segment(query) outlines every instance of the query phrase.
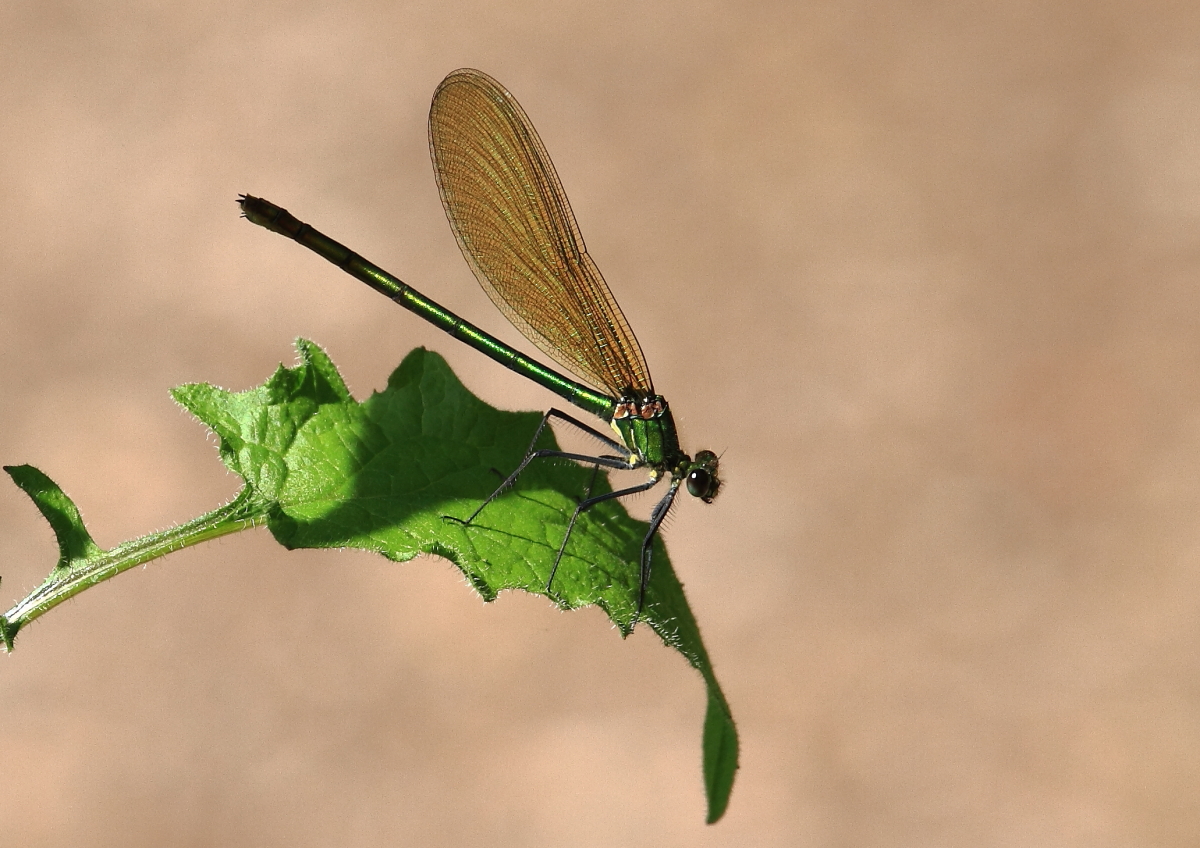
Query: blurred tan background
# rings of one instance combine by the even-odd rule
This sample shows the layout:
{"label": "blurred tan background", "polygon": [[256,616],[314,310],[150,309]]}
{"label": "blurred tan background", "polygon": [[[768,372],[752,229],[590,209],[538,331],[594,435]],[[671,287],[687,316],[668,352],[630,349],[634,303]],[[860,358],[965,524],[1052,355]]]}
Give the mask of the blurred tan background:
{"label": "blurred tan background", "polygon": [[[326,345],[359,398],[378,388],[410,347],[436,348],[484,399],[512,408],[544,409],[550,396],[437,333],[301,249],[238,220],[235,195],[249,190],[279,202],[483,326],[519,340],[475,284],[443,217],[426,151],[425,116],[434,86],[451,69],[475,65],[509,86],[531,115],[557,164],[589,245],[637,332],[690,447],[722,450],[726,486],[716,505],[680,504],[666,538],[740,727],[743,763],[726,820],[705,828],[700,768],[702,681],[644,628],[623,643],[597,610],[563,615],[542,598],[511,594],[486,607],[443,560],[394,565],[362,552],[284,552],[261,530],[174,555],[95,588],[31,626],[0,664],[0,834],[23,846],[1192,846],[1200,842],[1200,11],[1194,3],[730,3],[78,2],[7,0],[0,7],[0,461],[36,463],[74,497],[103,546],[190,518],[236,492],[203,429],[170,402],[169,387],[198,379],[241,390],[262,382],[302,334]],[[0,566],[5,604],[40,583],[57,556],[49,529],[17,488],[0,480]]]}

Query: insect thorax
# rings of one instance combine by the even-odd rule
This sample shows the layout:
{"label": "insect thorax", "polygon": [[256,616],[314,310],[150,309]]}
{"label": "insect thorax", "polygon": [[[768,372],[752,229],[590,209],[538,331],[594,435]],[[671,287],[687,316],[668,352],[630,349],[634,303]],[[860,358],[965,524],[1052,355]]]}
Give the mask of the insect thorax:
{"label": "insect thorax", "polygon": [[648,398],[622,397],[616,404],[611,423],[625,445],[635,454],[639,464],[660,470],[673,470],[686,456],[681,450],[674,421],[665,398],[656,395]]}

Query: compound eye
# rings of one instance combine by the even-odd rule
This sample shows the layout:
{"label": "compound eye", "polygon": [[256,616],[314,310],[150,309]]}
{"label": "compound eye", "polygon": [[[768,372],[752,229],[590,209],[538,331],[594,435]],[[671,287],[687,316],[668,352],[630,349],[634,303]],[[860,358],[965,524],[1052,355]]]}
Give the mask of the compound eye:
{"label": "compound eye", "polygon": [[713,485],[713,478],[709,471],[702,468],[691,470],[688,475],[686,483],[688,491],[692,496],[703,499],[707,499],[711,497],[710,491]]}

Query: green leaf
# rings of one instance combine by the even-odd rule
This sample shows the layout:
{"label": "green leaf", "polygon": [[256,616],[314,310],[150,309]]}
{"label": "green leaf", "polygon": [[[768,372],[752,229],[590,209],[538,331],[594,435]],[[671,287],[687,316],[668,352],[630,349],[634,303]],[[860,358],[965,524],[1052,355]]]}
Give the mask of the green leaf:
{"label": "green leaf", "polygon": [[75,505],[52,480],[35,467],[28,465],[3,467],[12,479],[32,500],[51,526],[59,546],[60,556],[55,569],[66,569],[102,552],[84,526],[79,511]]}
{"label": "green leaf", "polygon": [[[154,556],[265,521],[274,537],[287,548],[356,547],[402,562],[424,553],[451,559],[487,601],[508,588],[546,595],[546,579],[580,497],[611,491],[607,477],[570,462],[540,461],[530,465],[512,489],[488,505],[468,526],[445,518],[468,518],[524,456],[541,415],[498,411],[468,393],[440,356],[422,349],[412,351],[390,377],[387,388],[360,402],[354,400],[328,356],[312,342],[298,340],[299,365],[280,369],[260,388],[234,393],[204,383],[178,387],[172,395],[218,436],[221,460],[247,484],[234,502],[184,525],[103,551],[93,543],[72,503],[44,474],[26,466],[10,471],[54,527],[62,556],[45,584],[0,619],[0,630],[9,648],[16,630],[74,593]],[[638,561],[647,523],[633,519],[619,503],[611,500],[597,505],[577,519],[549,596],[564,609],[596,604],[627,635],[638,607]],[[655,539],[652,575],[641,620],[702,674],[709,692],[703,739],[704,775],[711,823],[724,814],[737,764],[737,736],[727,704],[715,678],[694,619],[660,537]],[[538,446],[554,447],[553,435],[547,428]]]}

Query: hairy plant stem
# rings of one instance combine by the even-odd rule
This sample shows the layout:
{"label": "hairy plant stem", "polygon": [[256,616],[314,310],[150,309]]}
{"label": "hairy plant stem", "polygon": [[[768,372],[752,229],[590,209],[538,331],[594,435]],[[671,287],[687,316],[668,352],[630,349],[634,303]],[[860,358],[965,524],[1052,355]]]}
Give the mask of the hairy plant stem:
{"label": "hairy plant stem", "polygon": [[125,542],[77,564],[56,567],[41,585],[0,617],[0,634],[8,651],[12,651],[12,640],[20,629],[54,607],[89,587],[129,569],[169,553],[242,530],[266,519],[265,506],[250,494],[250,490],[245,488],[227,504],[183,524]]}

